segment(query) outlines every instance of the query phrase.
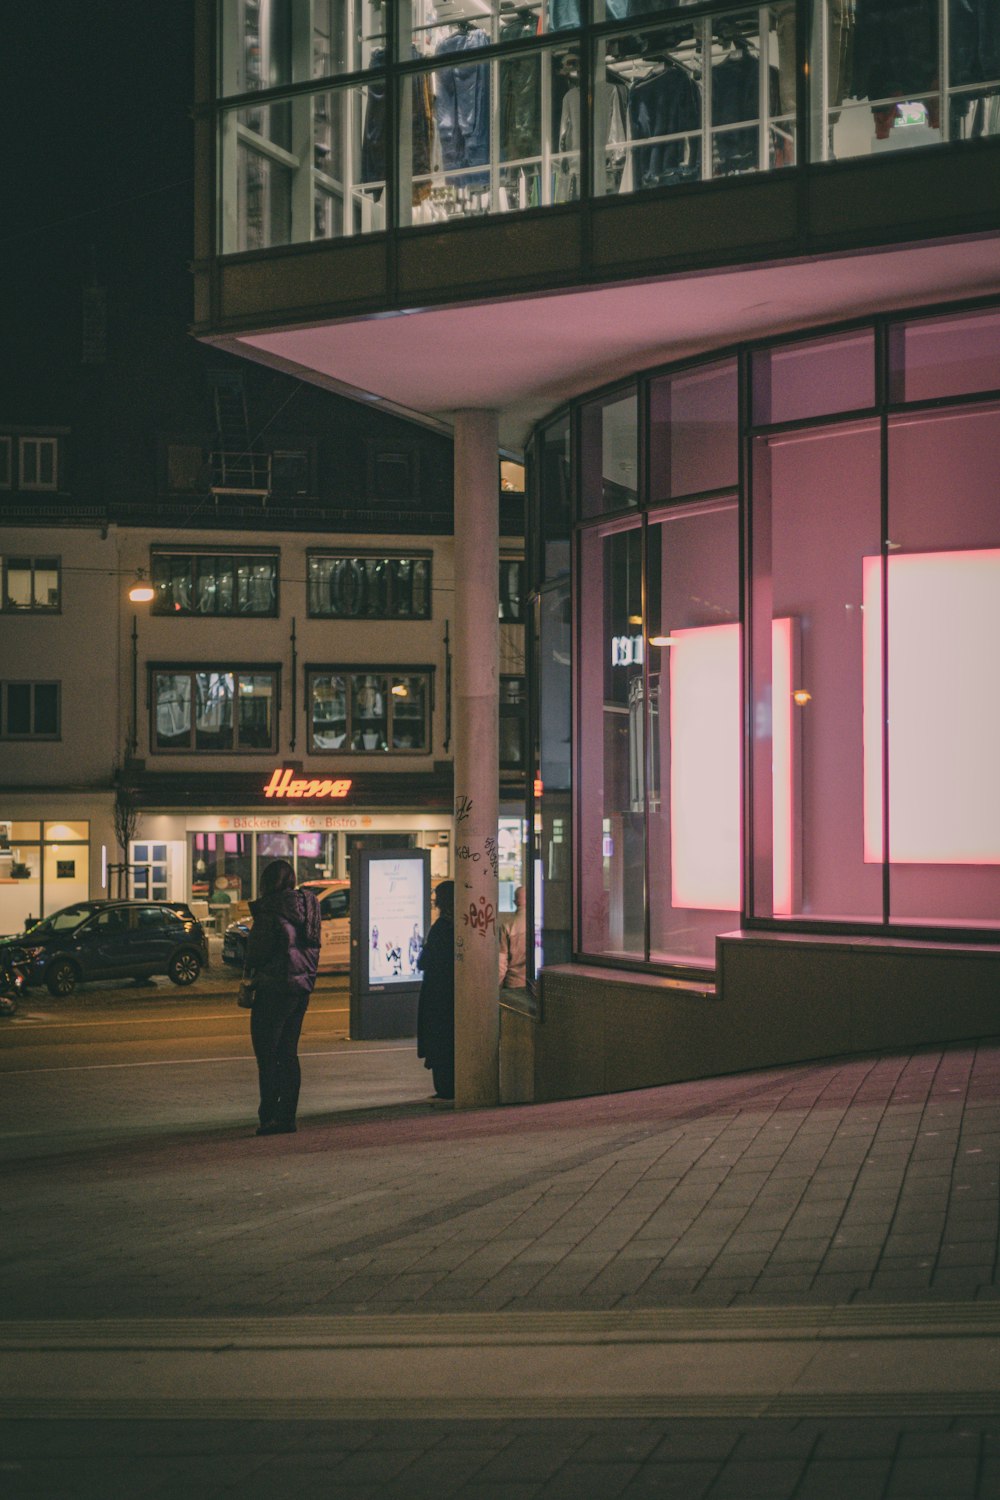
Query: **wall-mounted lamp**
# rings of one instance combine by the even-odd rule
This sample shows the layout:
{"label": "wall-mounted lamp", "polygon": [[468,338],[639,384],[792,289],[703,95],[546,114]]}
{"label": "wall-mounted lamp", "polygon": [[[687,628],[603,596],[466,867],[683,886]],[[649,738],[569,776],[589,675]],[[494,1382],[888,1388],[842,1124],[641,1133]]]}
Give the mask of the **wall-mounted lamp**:
{"label": "wall-mounted lamp", "polygon": [[408,689],[405,683],[395,683],[391,689],[391,694],[401,698],[408,696]]}
{"label": "wall-mounted lamp", "polygon": [[129,590],[128,596],[130,601],[134,603],[149,603],[155,596],[154,590],[146,576],[146,569],[138,567],[135,574],[135,580]]}
{"label": "wall-mounted lamp", "polygon": [[800,688],[792,691],[792,695],[793,701],[800,707],[804,706],[811,701],[812,695],[808,690]]}

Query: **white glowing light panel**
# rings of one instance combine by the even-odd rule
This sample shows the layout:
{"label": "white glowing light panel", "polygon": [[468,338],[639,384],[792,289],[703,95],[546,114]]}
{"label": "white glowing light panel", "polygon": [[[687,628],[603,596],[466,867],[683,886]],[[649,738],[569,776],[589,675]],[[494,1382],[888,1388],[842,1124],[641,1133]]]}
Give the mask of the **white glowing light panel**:
{"label": "white glowing light panel", "polygon": [[[738,624],[671,630],[669,652],[671,767],[670,774],[671,899],[674,908],[740,910],[740,628]],[[787,916],[792,910],[794,817],[793,781],[792,620],[785,618],[772,622],[772,746],[774,883],[774,913]]]}
{"label": "white glowing light panel", "polygon": [[[1000,549],[891,555],[888,560],[888,720],[890,728],[888,762],[890,859],[892,863],[1000,864],[1000,697],[995,669],[1000,643]],[[882,754],[881,563],[876,556],[863,559],[864,859],[872,864],[883,860]]]}

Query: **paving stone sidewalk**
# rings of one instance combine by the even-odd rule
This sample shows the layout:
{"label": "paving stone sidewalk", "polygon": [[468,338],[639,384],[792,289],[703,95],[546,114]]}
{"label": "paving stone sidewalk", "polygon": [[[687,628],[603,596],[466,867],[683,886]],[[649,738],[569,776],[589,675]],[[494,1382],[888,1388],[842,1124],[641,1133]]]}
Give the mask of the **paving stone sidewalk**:
{"label": "paving stone sidewalk", "polygon": [[[0,1283],[0,1316],[6,1319],[203,1317],[518,1311],[767,1308],[818,1305],[984,1304],[996,1301],[1000,1148],[1000,1044],[993,1041],[899,1055],[843,1059],[569,1103],[449,1115],[417,1103],[306,1116],[297,1136],[254,1141],[245,1127],[220,1122],[10,1165],[5,1193],[20,1226]],[[460,1500],[553,1500],[565,1496],[767,1496],[780,1500],[1000,1497],[997,1424],[992,1415],[948,1412],[839,1420],[835,1411],[795,1421],[756,1419],[447,1422],[303,1423],[301,1434],[264,1423],[99,1423],[106,1494],[453,1496]],[[37,1423],[4,1423],[0,1493],[77,1496],[97,1492],[97,1461],[86,1460],[86,1423],[50,1423],[52,1448],[33,1452]],[[239,1448],[234,1468],[218,1455]]]}
{"label": "paving stone sidewalk", "polygon": [[[20,1227],[0,1283],[0,1317],[21,1317],[532,1309],[644,1307],[996,1298],[1000,1156],[1000,1045],[986,1044],[902,1055],[849,1059],[557,1104],[448,1115],[420,1103],[304,1117],[298,1136],[254,1140],[248,1127],[196,1128],[95,1145],[60,1157],[7,1167]],[[56,1190],[66,1211],[51,1212]]]}
{"label": "paving stone sidewalk", "polygon": [[1,1423],[0,1489],[6,1500],[234,1500],[506,1500],[821,1500],[995,1500],[1000,1491],[1000,1422],[991,1419],[843,1420],[789,1420],[553,1421],[258,1423],[191,1422]]}

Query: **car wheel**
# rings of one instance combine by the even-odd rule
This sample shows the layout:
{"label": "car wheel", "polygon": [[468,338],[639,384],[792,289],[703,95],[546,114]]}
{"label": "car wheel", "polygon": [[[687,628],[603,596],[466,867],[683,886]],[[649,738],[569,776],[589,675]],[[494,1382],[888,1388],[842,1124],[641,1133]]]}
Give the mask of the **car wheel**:
{"label": "car wheel", "polygon": [[69,959],[57,959],[48,969],[45,976],[47,987],[51,995],[58,997],[68,996],[75,990],[79,977],[76,967]]}
{"label": "car wheel", "polygon": [[201,971],[201,962],[198,956],[193,950],[185,949],[174,955],[168,966],[168,974],[170,979],[179,986],[186,986],[192,984],[198,977]]}

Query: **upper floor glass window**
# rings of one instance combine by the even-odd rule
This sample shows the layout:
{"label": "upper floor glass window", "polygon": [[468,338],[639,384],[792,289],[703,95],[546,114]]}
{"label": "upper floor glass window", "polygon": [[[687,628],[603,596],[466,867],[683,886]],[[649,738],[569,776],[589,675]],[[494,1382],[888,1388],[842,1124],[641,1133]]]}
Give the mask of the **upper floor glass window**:
{"label": "upper floor glass window", "polygon": [[348,753],[427,752],[430,747],[431,672],[403,668],[391,673],[334,668],[310,671],[307,676],[311,750]]}
{"label": "upper floor glass window", "polygon": [[[781,0],[755,7],[705,1],[693,16],[685,0],[592,0],[590,22],[581,0],[535,0],[524,6],[491,0],[400,0],[395,56],[387,44],[388,7],[373,0],[220,0],[220,100],[218,127],[221,251],[231,253],[570,203],[588,194],[602,198],[796,166],[801,161],[799,102],[807,104],[811,160],[819,162],[984,137],[1000,133],[1000,49],[995,0],[812,0],[808,41],[796,31],[797,0]],[[590,181],[581,179],[584,138],[590,142]]]}
{"label": "upper floor glass window", "polygon": [[19,440],[19,484],[21,489],[55,491],[58,487],[59,474],[58,461],[58,439],[54,437],[37,437],[21,436]]}
{"label": "upper floor glass window", "polygon": [[222,0],[220,7],[220,92],[225,96],[269,89],[380,65],[385,42],[384,9],[376,0]]}
{"label": "upper floor glass window", "polygon": [[317,617],[381,619],[396,618],[428,619],[431,614],[431,558],[425,555],[409,556],[361,556],[338,553],[313,553],[308,558],[308,613]]}
{"label": "upper floor glass window", "polygon": [[8,612],[58,612],[61,606],[60,559],[53,557],[11,557],[2,558],[3,592],[3,611]]}
{"label": "upper floor glass window", "polygon": [[506,0],[400,0],[400,35],[403,57],[443,55],[464,49],[464,44],[454,40],[463,37],[476,38],[470,45],[479,46],[527,42],[551,32],[578,28],[581,23],[580,0],[536,0],[532,3],[515,5]]}
{"label": "upper floor glass window", "polygon": [[219,142],[222,201],[221,228],[223,252],[248,251],[385,229],[386,142],[384,80],[360,86],[348,86],[286,100],[229,110],[221,116]]}
{"label": "upper floor glass window", "polygon": [[1000,32],[994,0],[951,0],[944,6],[930,0],[817,0],[811,75],[817,80],[813,93],[813,156],[821,160],[875,154],[910,147],[981,138],[1000,132]]}
{"label": "upper floor glass window", "polygon": [[200,666],[188,668],[152,669],[152,709],[151,748],[157,752],[178,750],[201,752],[269,751],[275,749],[277,722],[277,668],[255,667],[239,668]]}
{"label": "upper floor glass window", "polygon": [[[432,223],[462,217],[511,212],[575,200],[580,196],[580,112],[567,104],[571,83],[577,82],[577,67],[567,52],[555,48],[533,49],[487,59],[476,55],[489,41],[487,32],[477,27],[452,32],[435,48],[436,66],[408,75],[402,80],[399,221],[404,224]],[[563,100],[559,113],[553,107],[553,100]]]}
{"label": "upper floor glass window", "polygon": [[190,552],[154,552],[152,556],[152,579],[155,592],[152,613],[168,615],[228,615],[273,616],[278,613],[278,555],[245,555]]}
{"label": "upper floor glass window", "polygon": [[[734,11],[598,39],[594,55],[594,191],[597,196],[660,188],[795,164],[795,86],[786,102],[782,97],[779,62],[779,20],[783,45],[788,48],[794,83],[794,4]],[[711,58],[710,76],[706,79],[705,58]]]}

